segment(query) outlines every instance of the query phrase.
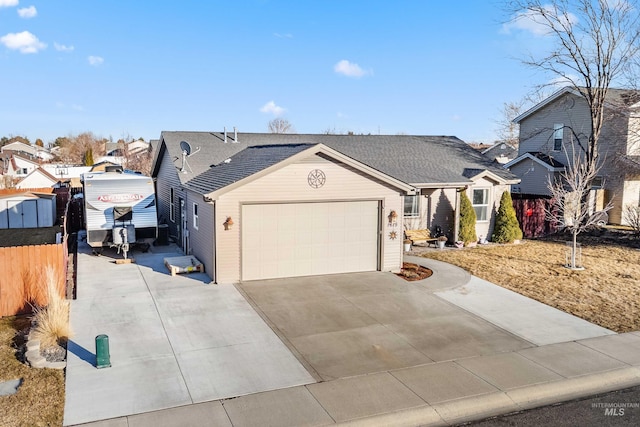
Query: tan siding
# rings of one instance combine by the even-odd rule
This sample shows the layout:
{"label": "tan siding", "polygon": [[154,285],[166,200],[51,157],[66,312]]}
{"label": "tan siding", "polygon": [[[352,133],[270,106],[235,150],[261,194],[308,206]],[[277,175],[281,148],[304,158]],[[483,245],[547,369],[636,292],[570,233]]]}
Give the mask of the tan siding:
{"label": "tan siding", "polygon": [[637,113],[633,113],[629,121],[628,128],[628,139],[627,143],[626,152],[629,155],[640,155],[640,114],[636,112]]}
{"label": "tan siding", "polygon": [[[217,237],[217,279],[220,284],[239,281],[241,268],[240,263],[241,254],[240,241],[242,219],[240,215],[241,203],[284,202],[370,200],[382,200],[385,207],[383,216],[387,216],[392,209],[402,215],[401,197],[397,191],[374,181],[342,165],[320,159],[315,163],[308,160],[287,166],[225,194],[216,202],[217,220],[216,227]],[[382,270],[396,270],[400,267],[402,256],[402,240],[401,236],[392,241],[389,237],[390,227],[385,219],[383,223]],[[321,169],[326,175],[326,182],[323,187],[316,189],[310,187],[307,182],[308,173],[315,168]],[[227,216],[232,217],[234,224],[231,230],[225,231],[222,224]],[[312,155],[311,159],[318,158]]]}
{"label": "tan siding", "polygon": [[420,217],[416,218],[405,218],[403,222],[406,229],[428,229],[435,234],[435,228],[439,225],[450,240],[454,237],[453,233],[455,217],[456,189],[423,189],[420,200]]}

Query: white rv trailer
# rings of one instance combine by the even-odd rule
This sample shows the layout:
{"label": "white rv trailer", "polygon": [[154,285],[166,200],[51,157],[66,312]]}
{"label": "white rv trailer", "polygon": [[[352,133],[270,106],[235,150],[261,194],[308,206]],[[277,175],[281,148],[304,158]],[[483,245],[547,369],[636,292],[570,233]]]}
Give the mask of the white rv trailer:
{"label": "white rv trailer", "polygon": [[157,215],[154,186],[152,178],[135,173],[118,170],[105,172],[90,172],[83,174],[85,221],[87,233],[87,243],[94,248],[100,248],[106,246],[120,246],[125,244],[125,258],[128,244],[138,242],[146,238],[157,238]]}

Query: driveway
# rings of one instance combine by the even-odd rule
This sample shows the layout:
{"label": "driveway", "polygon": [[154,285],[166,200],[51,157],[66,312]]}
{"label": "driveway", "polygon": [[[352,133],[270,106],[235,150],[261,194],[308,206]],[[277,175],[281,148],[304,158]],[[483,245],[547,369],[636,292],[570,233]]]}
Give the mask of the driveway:
{"label": "driveway", "polygon": [[329,380],[473,356],[513,351],[531,347],[531,343],[508,332],[434,295],[433,290],[441,287],[446,278],[436,278],[420,282],[408,282],[391,273],[371,272],[299,278],[246,282],[240,286],[273,327],[300,357],[307,368],[323,380]]}
{"label": "driveway", "polygon": [[[202,272],[171,277],[163,263],[163,257],[179,255],[175,246],[151,248],[155,253],[133,253],[137,263],[116,265],[111,257],[122,258],[107,250],[102,257],[92,256],[87,245],[82,242],[79,246],[77,299],[71,302],[70,322],[75,334],[69,341],[64,424],[71,425],[276,389],[311,383],[315,381],[236,289],[232,285],[220,286],[210,285],[208,277]],[[95,337],[100,334],[108,334],[112,368],[95,369]]]}
{"label": "driveway", "polygon": [[391,273],[375,272],[246,282],[239,285],[247,297],[309,371],[321,381],[385,371],[436,362],[515,351],[531,347],[607,335],[613,332],[583,320],[469,275],[457,267],[433,260],[408,258],[412,262],[419,262],[432,268],[434,276],[420,282],[408,282]]}

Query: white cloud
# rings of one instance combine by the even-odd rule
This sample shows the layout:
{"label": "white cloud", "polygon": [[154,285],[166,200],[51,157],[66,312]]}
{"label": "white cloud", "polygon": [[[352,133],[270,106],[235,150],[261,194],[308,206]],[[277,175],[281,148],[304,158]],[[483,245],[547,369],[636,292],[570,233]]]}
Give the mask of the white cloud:
{"label": "white cloud", "polygon": [[71,107],[73,110],[78,111],[84,111],[84,107],[80,105],[76,104],[72,104]]}
{"label": "white cloud", "polygon": [[17,6],[19,2],[18,0],[0,0],[0,7],[10,7]]}
{"label": "white cloud", "polygon": [[27,19],[35,17],[37,15],[37,11],[35,7],[33,6],[28,6],[30,7],[22,8],[18,9],[17,12],[20,17],[23,18]]}
{"label": "white cloud", "polygon": [[274,36],[278,38],[293,38],[293,35],[289,33],[282,34],[280,33],[274,33]]}
{"label": "white cloud", "polygon": [[344,76],[359,78],[363,76],[371,73],[370,71],[366,71],[361,68],[358,64],[352,63],[347,60],[341,60],[334,66],[334,70],[336,73],[346,75]]}
{"label": "white cloud", "polygon": [[274,101],[270,101],[260,108],[261,112],[269,114],[273,114],[275,116],[279,116],[285,112],[285,109],[281,107],[276,105]]}
{"label": "white cloud", "polygon": [[69,46],[57,43],[58,42],[54,42],[54,47],[57,51],[66,52],[70,52],[74,50],[74,46]]}
{"label": "white cloud", "polygon": [[47,45],[39,41],[37,37],[28,31],[24,31],[20,33],[10,33],[4,36],[0,37],[0,42],[8,48],[12,50],[17,50],[24,54],[36,53],[40,50],[45,49]]}
{"label": "white cloud", "polygon": [[[551,33],[550,29],[546,22],[545,18],[537,11],[527,11],[515,15],[510,22],[502,25],[502,33],[506,34],[510,34],[512,30],[519,30],[529,32],[536,36],[545,36]],[[577,16],[571,13],[567,13],[566,19],[562,16],[558,16],[558,21],[561,21],[565,25],[570,26],[576,24],[578,20]],[[561,11],[555,12],[550,5],[542,6],[550,16],[560,15]]]}
{"label": "white cloud", "polygon": [[90,56],[87,58],[90,65],[95,66],[99,66],[104,63],[104,58],[103,58],[99,56]]}

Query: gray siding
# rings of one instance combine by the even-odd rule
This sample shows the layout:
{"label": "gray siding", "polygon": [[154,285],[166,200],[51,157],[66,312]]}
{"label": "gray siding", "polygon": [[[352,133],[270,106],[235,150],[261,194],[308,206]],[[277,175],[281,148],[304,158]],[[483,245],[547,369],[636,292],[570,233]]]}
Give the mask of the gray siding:
{"label": "gray siding", "polygon": [[537,162],[533,160],[528,159],[520,162],[510,168],[511,172],[522,178],[521,182],[512,187],[512,192],[525,194],[550,195],[547,185],[549,175],[553,173]]}
{"label": "gray siding", "polygon": [[[186,199],[186,195],[180,183],[178,176],[178,172],[169,156],[168,152],[164,150],[157,176],[156,185],[158,212],[160,222],[168,224],[169,228],[169,234],[174,237],[178,236],[178,228],[180,220],[178,216],[178,197]],[[174,220],[173,223],[170,219],[170,188],[174,187],[175,200],[176,204]]]}
{"label": "gray siding", "polygon": [[[191,253],[200,261],[204,264],[206,273],[214,280],[215,275],[215,259],[214,252],[215,230],[214,217],[215,207],[213,203],[206,203],[201,195],[191,191],[187,191],[186,197],[187,219],[187,225],[189,232]],[[193,219],[193,206],[195,202],[198,206],[198,228],[195,230]]]}

